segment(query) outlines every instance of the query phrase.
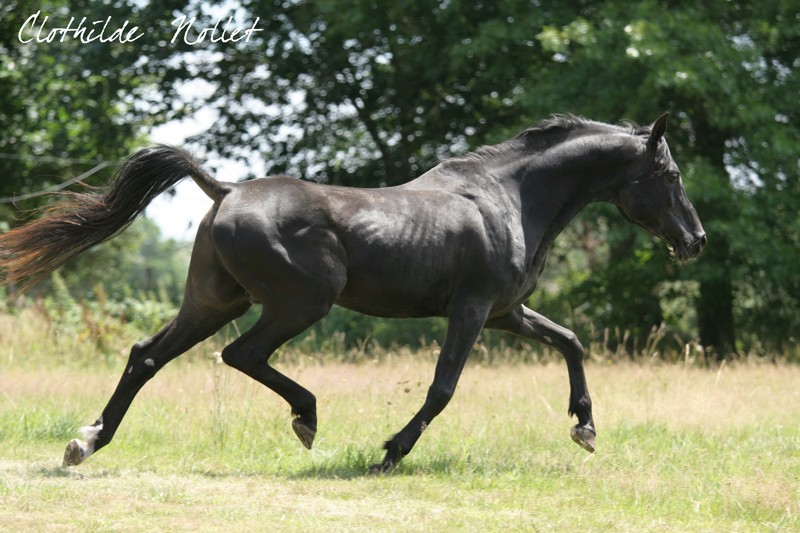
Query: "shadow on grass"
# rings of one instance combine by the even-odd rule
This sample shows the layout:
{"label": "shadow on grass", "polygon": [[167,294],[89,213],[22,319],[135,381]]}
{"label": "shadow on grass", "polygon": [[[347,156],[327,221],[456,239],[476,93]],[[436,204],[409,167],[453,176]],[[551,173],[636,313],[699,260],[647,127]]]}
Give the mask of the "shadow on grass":
{"label": "shadow on grass", "polygon": [[424,454],[418,457],[411,455],[404,459],[390,474],[378,474],[370,473],[370,467],[381,462],[384,453],[371,447],[362,449],[353,445],[337,451],[330,456],[289,476],[292,479],[347,479],[393,477],[406,477],[460,475],[479,475],[488,474],[490,469],[484,464],[478,464],[462,454],[455,451],[442,450],[434,455]]}
{"label": "shadow on grass", "polygon": [[377,455],[373,449],[364,449],[354,446],[348,446],[334,453],[330,456],[288,476],[291,479],[354,479],[370,476],[369,471],[370,466],[377,462]]}
{"label": "shadow on grass", "polygon": [[109,478],[119,476],[115,472],[107,470],[101,470],[83,471],[77,470],[73,467],[66,467],[55,465],[51,466],[43,466],[31,469],[31,472],[38,477],[50,479],[59,478],[82,480],[87,479]]}
{"label": "shadow on grass", "polygon": [[123,475],[147,473],[162,474],[166,473],[198,476],[210,479],[249,478],[257,479],[262,477],[292,480],[338,480],[418,478],[426,477],[439,478],[555,477],[571,476],[580,468],[584,455],[571,454],[564,450],[544,450],[534,453],[522,454],[510,451],[478,451],[468,447],[440,448],[409,455],[390,474],[370,474],[370,467],[382,459],[383,452],[370,446],[346,445],[337,448],[324,450],[313,454],[311,460],[290,455],[270,465],[237,461],[235,457],[208,462],[203,456],[185,458],[178,465],[167,461],[160,467],[148,456],[137,461],[123,460],[127,467],[68,468],[52,463],[30,464],[26,470],[32,475],[41,478],[90,479],[118,477]]}
{"label": "shadow on grass", "polygon": [[32,470],[34,473],[43,478],[81,478],[84,476],[79,473],[60,466],[52,466],[50,467],[40,467]]}
{"label": "shadow on grass", "polygon": [[498,476],[519,474],[528,467],[512,462],[492,461],[482,458],[478,459],[456,452],[440,452],[433,456],[429,455],[417,458],[410,456],[402,461],[395,470],[388,474],[370,474],[370,466],[381,461],[382,454],[376,454],[374,450],[367,452],[359,450],[346,450],[326,460],[308,467],[288,476],[291,479],[345,479],[395,477],[420,477],[425,476],[436,477],[459,476]]}

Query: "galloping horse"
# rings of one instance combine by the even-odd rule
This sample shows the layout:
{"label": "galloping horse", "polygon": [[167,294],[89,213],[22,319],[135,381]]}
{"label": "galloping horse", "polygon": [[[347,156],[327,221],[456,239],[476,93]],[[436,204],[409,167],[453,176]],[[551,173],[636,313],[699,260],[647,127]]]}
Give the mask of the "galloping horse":
{"label": "galloping horse", "polygon": [[136,394],[164,365],[245,312],[254,303],[264,304],[259,322],[223,350],[222,360],[282,396],[291,407],[292,427],[304,447],[311,448],[317,430],[316,399],[312,393],[269,365],[269,357],[278,347],[326,315],[334,304],[380,317],[445,316],[450,321],[426,401],[411,421],[385,444],[385,458],[370,471],[389,472],[410,452],[422,433],[450,401],[471,348],[483,327],[504,330],[550,345],[564,354],[570,383],[569,413],[579,420],[570,433],[576,443],[593,453],[596,433],[583,365],[584,350],[574,333],[526,307],[556,236],[585,205],[596,200],[614,203],[625,218],[664,240],[678,261],[699,256],[707,237],[682,185],[680,174],[664,138],[668,117],[666,113],[646,127],[610,125],[574,117],[556,117],[540,123],[505,142],[444,161],[411,182],[392,188],[360,189],[321,185],[281,176],[236,183],[218,182],[185,152],[170,146],[141,149],[123,162],[105,193],[70,194],[41,218],[0,236],[0,264],[6,282],[15,281],[25,288],[85,250],[116,235],[141,214],[151,200],[189,175],[214,203],[198,228],[182,304],[177,316],[152,338],[134,345],[117,387],[99,418],[66,446],[64,465],[77,465],[110,442]]}

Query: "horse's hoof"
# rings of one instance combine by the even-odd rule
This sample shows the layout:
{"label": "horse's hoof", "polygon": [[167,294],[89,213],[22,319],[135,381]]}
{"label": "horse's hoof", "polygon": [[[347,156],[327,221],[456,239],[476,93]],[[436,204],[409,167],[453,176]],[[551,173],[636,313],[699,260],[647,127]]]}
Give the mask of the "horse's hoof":
{"label": "horse's hoof", "polygon": [[390,461],[378,464],[371,465],[368,471],[368,475],[379,475],[388,474],[392,472],[396,467],[396,463]]}
{"label": "horse's hoof", "polygon": [[591,453],[595,453],[595,444],[596,434],[590,425],[589,427],[576,425],[577,426],[572,427],[570,433],[571,439],[584,449]]}
{"label": "horse's hoof", "polygon": [[78,439],[73,439],[67,444],[63,458],[62,466],[66,467],[79,465],[84,461],[85,455],[83,443]]}
{"label": "horse's hoof", "polygon": [[296,435],[305,448],[311,450],[315,438],[316,430],[303,422],[300,418],[295,418],[292,422],[292,427]]}

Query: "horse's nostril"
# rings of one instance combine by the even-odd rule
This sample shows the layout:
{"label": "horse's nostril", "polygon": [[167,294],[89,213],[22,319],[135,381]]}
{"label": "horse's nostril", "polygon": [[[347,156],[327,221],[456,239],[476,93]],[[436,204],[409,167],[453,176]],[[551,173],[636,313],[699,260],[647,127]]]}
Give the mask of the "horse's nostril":
{"label": "horse's nostril", "polygon": [[707,242],[707,236],[704,232],[699,238],[699,243],[700,241],[701,246],[705,246]]}

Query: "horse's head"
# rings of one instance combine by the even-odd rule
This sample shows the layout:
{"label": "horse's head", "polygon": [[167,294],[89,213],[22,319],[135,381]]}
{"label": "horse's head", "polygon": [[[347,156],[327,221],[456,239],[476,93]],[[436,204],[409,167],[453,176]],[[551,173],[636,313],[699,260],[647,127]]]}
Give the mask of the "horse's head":
{"label": "horse's head", "polygon": [[647,134],[646,146],[636,165],[636,170],[621,185],[614,202],[625,219],[640,226],[666,242],[677,259],[686,260],[699,256],[705,246],[707,238],[698,215],[687,197],[681,179],[680,171],[672,158],[666,142],[663,138],[667,125],[668,113],[664,113],[643,133]]}

